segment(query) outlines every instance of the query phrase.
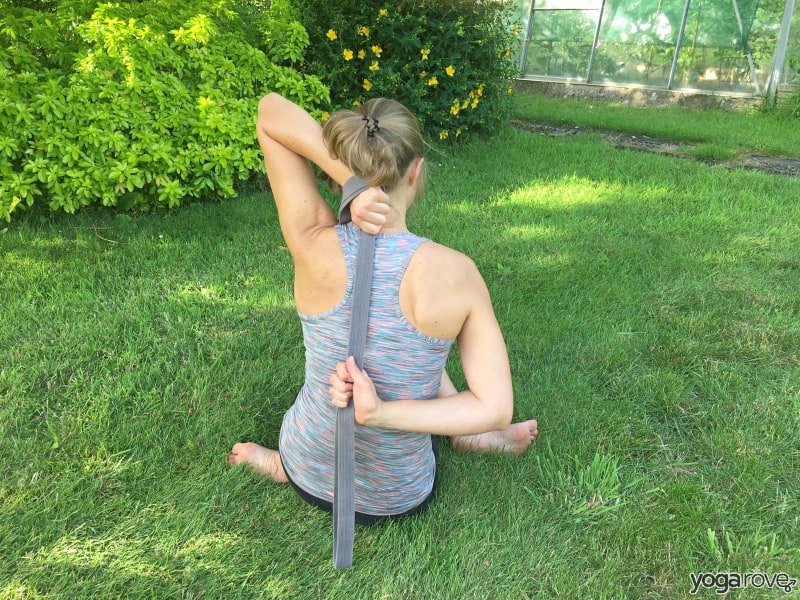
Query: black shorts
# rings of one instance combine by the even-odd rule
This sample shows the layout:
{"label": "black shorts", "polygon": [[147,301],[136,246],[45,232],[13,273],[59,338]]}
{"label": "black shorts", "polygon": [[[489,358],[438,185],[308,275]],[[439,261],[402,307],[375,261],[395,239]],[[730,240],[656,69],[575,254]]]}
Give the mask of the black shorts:
{"label": "black shorts", "polygon": [[[356,511],[355,514],[355,523],[359,525],[372,525],[381,522],[419,514],[423,512],[428,506],[433,496],[436,486],[436,475],[435,475],[433,488],[428,496],[418,505],[402,513],[387,515],[373,515]],[[309,493],[296,484],[291,478],[287,471],[286,475],[289,482],[300,498],[309,504],[327,512],[332,513],[333,507],[331,502],[319,498]],[[438,436],[431,435],[432,447],[436,463],[438,461]]]}

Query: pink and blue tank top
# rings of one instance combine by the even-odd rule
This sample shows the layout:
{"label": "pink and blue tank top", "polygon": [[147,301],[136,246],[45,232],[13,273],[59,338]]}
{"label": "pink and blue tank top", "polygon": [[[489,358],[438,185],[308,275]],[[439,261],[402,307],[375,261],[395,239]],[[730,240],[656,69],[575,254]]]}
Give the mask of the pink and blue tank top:
{"label": "pink and blue tank top", "polygon": [[[353,223],[336,226],[346,261],[348,277],[346,293],[337,306],[321,315],[307,315],[300,313],[306,353],[305,382],[292,406],[284,417],[280,434],[279,449],[286,472],[295,484],[317,498],[332,502],[334,483],[334,443],[336,412],[330,401],[329,378],[337,363],[346,359],[352,293],[359,231]],[[413,399],[431,399],[436,396],[452,341],[431,338],[418,331],[402,314],[399,302],[400,283],[413,254],[425,240],[407,231],[377,235],[364,366],[382,400]],[[397,514],[413,509],[429,495],[433,487],[435,467],[430,435],[355,425],[355,482],[356,512],[380,516]]]}

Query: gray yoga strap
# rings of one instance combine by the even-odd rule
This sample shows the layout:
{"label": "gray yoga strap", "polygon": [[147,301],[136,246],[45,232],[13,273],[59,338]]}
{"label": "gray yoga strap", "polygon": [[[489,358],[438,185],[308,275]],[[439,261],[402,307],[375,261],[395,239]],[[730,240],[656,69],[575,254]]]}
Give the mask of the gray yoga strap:
{"label": "gray yoga strap", "polygon": [[[352,567],[353,555],[355,515],[355,502],[354,405],[352,401],[346,407],[337,411],[335,439],[335,474],[333,516],[333,557],[335,569]],[[352,310],[348,344],[348,356],[353,356],[359,369],[363,368],[364,351],[366,340],[374,255],[375,236],[360,230],[352,303]],[[351,177],[342,187],[342,200],[339,212],[339,223],[351,222],[350,202],[370,186],[357,177]]]}

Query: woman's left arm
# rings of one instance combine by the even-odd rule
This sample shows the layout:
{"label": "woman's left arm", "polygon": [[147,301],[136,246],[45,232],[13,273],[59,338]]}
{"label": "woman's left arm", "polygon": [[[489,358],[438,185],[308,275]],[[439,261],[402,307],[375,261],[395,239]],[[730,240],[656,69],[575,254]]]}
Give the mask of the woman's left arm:
{"label": "woman's left arm", "polygon": [[[316,235],[322,228],[335,226],[337,220],[319,192],[314,174],[308,161],[315,163],[335,181],[341,185],[354,174],[339,160],[331,157],[323,141],[322,128],[307,112],[292,102],[272,92],[260,100],[258,110],[257,135],[264,157],[267,174],[277,207],[281,228],[289,250],[295,256],[307,247],[306,240]],[[388,199],[382,191],[376,188],[371,188],[356,200],[358,204],[352,212],[354,221],[370,233],[377,233],[388,210]]]}

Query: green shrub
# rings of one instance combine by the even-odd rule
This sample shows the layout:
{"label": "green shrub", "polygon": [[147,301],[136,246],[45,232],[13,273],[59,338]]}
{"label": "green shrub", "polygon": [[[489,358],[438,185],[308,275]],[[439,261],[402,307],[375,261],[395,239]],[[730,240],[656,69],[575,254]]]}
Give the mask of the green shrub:
{"label": "green shrub", "polygon": [[510,108],[511,81],[516,72],[514,61],[517,30],[512,22],[513,4],[495,0],[445,0],[401,1],[381,5],[374,3],[355,3],[339,0],[294,0],[295,14],[303,23],[312,41],[307,57],[309,70],[319,74],[330,88],[333,108],[350,107],[376,96],[393,97],[407,106],[419,119],[427,136],[451,140],[473,133],[490,133],[507,118]]}
{"label": "green shrub", "polygon": [[[94,203],[123,207],[175,206],[187,198],[234,196],[236,183],[263,169],[254,129],[258,99],[269,91],[279,91],[320,115],[321,107],[329,104],[328,90],[319,79],[297,71],[309,38],[299,24],[282,21],[270,12],[251,11],[248,16],[261,18],[256,27],[244,22],[229,0],[161,0],[98,6],[84,0],[64,0],[53,14],[18,8],[7,11],[0,22],[0,217],[9,220],[15,208],[43,200],[52,208],[69,212]],[[261,35],[272,27],[280,30],[281,35]]]}

